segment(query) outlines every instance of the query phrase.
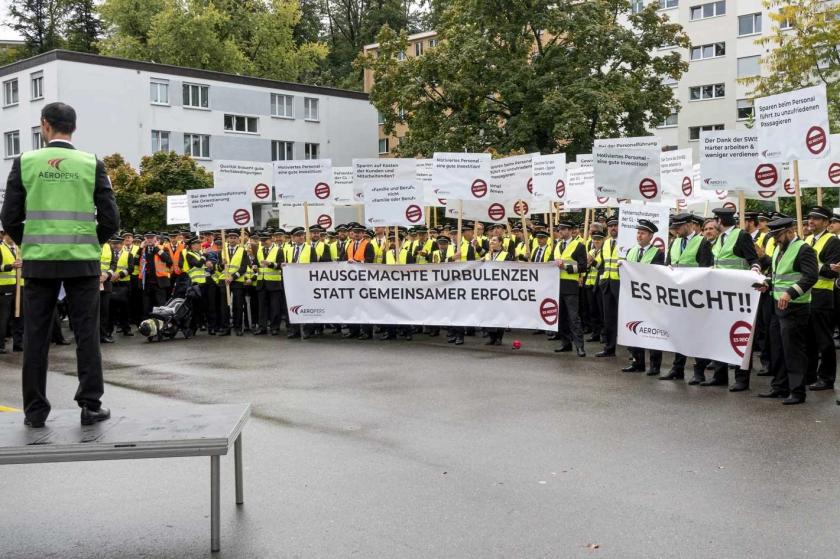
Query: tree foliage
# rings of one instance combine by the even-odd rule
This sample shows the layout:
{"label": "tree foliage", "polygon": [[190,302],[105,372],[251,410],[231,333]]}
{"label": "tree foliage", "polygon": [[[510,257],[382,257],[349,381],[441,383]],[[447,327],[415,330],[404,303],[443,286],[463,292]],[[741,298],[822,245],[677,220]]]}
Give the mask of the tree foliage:
{"label": "tree foliage", "polygon": [[[816,0],[765,0],[764,4],[768,11],[772,26],[771,34],[761,38],[756,42],[769,50],[769,54],[762,59],[764,72],[759,76],[743,79],[744,83],[754,86],[754,96],[759,97],[780,93],[822,83],[826,85],[832,129],[835,133],[840,131],[840,35],[840,4]],[[790,29],[786,28],[783,23],[790,23]]]}
{"label": "tree foliage", "polygon": [[8,18],[8,26],[24,39],[24,47],[22,51],[25,56],[32,56],[64,46],[64,39],[62,33],[68,6],[66,0],[12,0],[9,6]]}
{"label": "tree foliage", "polygon": [[196,163],[191,157],[173,152],[159,152],[141,160],[139,173],[117,153],[102,159],[111,180],[124,229],[140,232],[158,229],[162,223],[166,223],[166,195],[184,194],[188,190],[200,188],[209,188],[213,186],[212,174]]}
{"label": "tree foliage", "polygon": [[627,0],[525,0],[514,3],[496,1],[450,0],[439,16],[438,46],[425,52],[424,56],[400,61],[396,56],[408,46],[406,35],[384,27],[379,36],[379,54],[360,56],[357,66],[373,70],[376,82],[370,98],[384,118],[386,131],[391,134],[399,122],[409,124],[409,130],[396,149],[403,156],[430,155],[435,151],[482,151],[492,147],[503,153],[516,150],[577,153],[589,152],[595,138],[643,135],[678,107],[671,88],[663,82],[668,78],[679,79],[688,66],[676,51],[661,55],[654,54],[660,45],[688,46],[688,39],[681,28],[656,12],[656,3],[633,15]]}

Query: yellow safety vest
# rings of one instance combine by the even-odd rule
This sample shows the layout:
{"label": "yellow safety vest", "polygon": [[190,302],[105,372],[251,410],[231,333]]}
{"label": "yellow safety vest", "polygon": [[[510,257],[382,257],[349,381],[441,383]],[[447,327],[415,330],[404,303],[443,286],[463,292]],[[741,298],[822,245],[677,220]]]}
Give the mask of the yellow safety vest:
{"label": "yellow safety vest", "polygon": [[100,268],[101,272],[106,272],[110,270],[110,266],[112,258],[112,251],[109,244],[105,243],[102,247],[100,261]]}
{"label": "yellow safety vest", "polygon": [[[611,237],[604,240],[601,250],[601,259],[604,264],[603,273],[601,276],[601,282],[611,280],[619,281],[618,256],[618,250],[617,239]],[[612,250],[610,250],[610,244],[612,244]]]}
{"label": "yellow safety vest", "polygon": [[125,273],[125,276],[119,276],[118,282],[121,283],[130,281],[130,275],[128,275],[128,259],[130,252],[126,249],[120,250],[120,254],[117,260],[117,272],[118,276],[121,272]]}
{"label": "yellow safety vest", "polygon": [[[10,248],[3,242],[0,246],[0,266],[13,265],[16,259]],[[16,269],[12,268],[9,272],[0,271],[0,286],[5,285],[16,285]]]}
{"label": "yellow safety vest", "polygon": [[[231,257],[227,267],[227,275],[232,278],[234,273],[238,271],[242,263],[245,251],[243,247],[237,246],[232,257]],[[248,274],[247,269],[246,272],[233,281],[244,283]]]}
{"label": "yellow safety vest", "polygon": [[[808,245],[812,247],[816,253],[818,268],[822,267],[821,254],[827,242],[832,235],[826,230],[817,241],[818,242],[814,243],[814,234],[808,236],[805,241]],[[834,279],[818,276],[818,280],[811,289],[819,289],[833,291],[834,287]]]}
{"label": "yellow safety vest", "polygon": [[[573,260],[572,256],[577,248],[581,244],[582,240],[578,237],[569,241],[565,249],[561,253],[562,241],[555,246],[554,253],[555,260],[562,260],[566,262],[570,262],[577,263]],[[578,281],[580,275],[580,271],[571,273],[567,272],[565,266],[561,269],[560,276],[561,280],[565,280]]]}
{"label": "yellow safety vest", "polygon": [[187,273],[192,283],[197,284],[202,284],[206,283],[206,277],[204,268],[200,267],[191,266],[187,257],[188,255],[192,255],[195,259],[200,259],[200,254],[187,250],[182,253],[184,256],[184,265],[182,269],[184,273]]}
{"label": "yellow safety vest", "polygon": [[[280,267],[272,268],[266,266],[260,268],[261,280],[276,282],[282,281],[282,272]],[[271,262],[276,262],[277,256],[280,249],[279,245],[273,245],[265,256],[260,256],[260,260],[265,260]],[[260,251],[265,251],[261,246]]]}

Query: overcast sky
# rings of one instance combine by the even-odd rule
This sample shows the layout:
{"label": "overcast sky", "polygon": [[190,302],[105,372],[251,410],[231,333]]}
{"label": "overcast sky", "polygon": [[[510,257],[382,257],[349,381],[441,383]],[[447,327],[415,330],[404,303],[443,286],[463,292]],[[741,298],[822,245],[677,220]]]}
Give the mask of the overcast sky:
{"label": "overcast sky", "polygon": [[8,27],[2,24],[8,19],[8,10],[9,0],[0,0],[0,39],[17,38],[15,33],[11,31]]}

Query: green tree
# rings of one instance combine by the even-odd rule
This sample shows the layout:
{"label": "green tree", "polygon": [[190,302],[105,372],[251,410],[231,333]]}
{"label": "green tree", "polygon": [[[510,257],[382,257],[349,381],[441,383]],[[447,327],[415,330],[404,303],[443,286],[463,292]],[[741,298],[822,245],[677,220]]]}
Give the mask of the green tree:
{"label": "green tree", "polygon": [[96,44],[101,37],[103,27],[97,11],[94,0],[65,0],[67,11],[64,34],[66,38],[66,47],[72,50],[84,52],[98,52]]}
{"label": "green tree", "polygon": [[440,15],[439,45],[422,56],[399,61],[396,55],[407,48],[406,34],[384,28],[379,37],[379,56],[360,56],[356,65],[373,70],[376,81],[370,99],[385,118],[385,130],[391,134],[398,123],[407,123],[410,129],[396,150],[403,156],[430,155],[435,151],[483,151],[492,146],[500,152],[529,151],[581,153],[590,151],[595,138],[642,135],[679,107],[665,78],[679,79],[687,66],[678,53],[654,54],[661,45],[688,46],[689,42],[681,27],[657,13],[655,3],[633,15],[627,0],[551,0],[525,0],[515,3],[495,1],[451,0]]}
{"label": "green tree", "polygon": [[140,231],[149,230],[156,230],[166,223],[166,195],[184,194],[188,190],[199,188],[208,188],[213,186],[212,174],[200,166],[191,157],[171,152],[160,152],[150,156],[144,157],[141,161],[139,174],[119,153],[104,157],[103,161],[112,183],[121,218],[123,229]]}
{"label": "green tree", "polygon": [[768,49],[769,54],[762,59],[763,75],[743,79],[744,84],[753,85],[755,98],[784,92],[822,83],[826,85],[828,97],[831,127],[834,132],[840,131],[840,31],[840,4],[816,0],[765,0],[764,4],[768,11],[772,26],[771,33],[757,40],[758,44]]}
{"label": "green tree", "polygon": [[64,46],[62,30],[67,9],[66,0],[12,0],[9,7],[9,14],[8,26],[23,38],[25,45],[23,51],[23,56],[32,56]]}

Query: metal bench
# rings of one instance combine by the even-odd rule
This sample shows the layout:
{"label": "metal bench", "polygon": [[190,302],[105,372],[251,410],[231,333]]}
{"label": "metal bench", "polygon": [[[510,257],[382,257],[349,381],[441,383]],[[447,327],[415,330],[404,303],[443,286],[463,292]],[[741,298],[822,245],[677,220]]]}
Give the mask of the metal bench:
{"label": "metal bench", "polygon": [[211,460],[210,476],[211,494],[211,551],[215,552],[220,550],[220,456],[226,455],[233,443],[235,456],[236,505],[243,505],[242,442],[242,430],[250,415],[250,405],[237,404],[155,408],[133,408],[126,410],[112,410],[111,420],[85,427],[80,425],[79,410],[56,410],[52,412],[44,428],[36,429],[24,427],[22,413],[0,413],[0,464],[31,464],[61,462],[209,456]]}

